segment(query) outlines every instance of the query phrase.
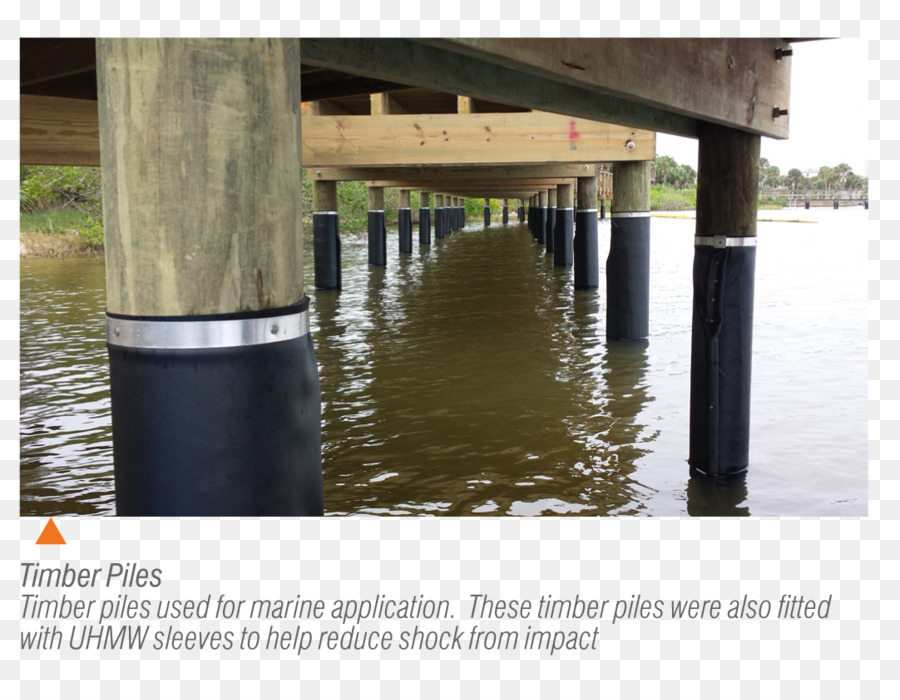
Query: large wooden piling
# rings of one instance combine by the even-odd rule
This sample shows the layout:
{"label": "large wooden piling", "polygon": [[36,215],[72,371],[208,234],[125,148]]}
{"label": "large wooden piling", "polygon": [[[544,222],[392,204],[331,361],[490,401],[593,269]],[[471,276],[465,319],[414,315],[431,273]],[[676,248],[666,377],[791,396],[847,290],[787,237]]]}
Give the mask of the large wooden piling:
{"label": "large wooden piling", "polygon": [[610,247],[606,267],[607,311],[606,335],[610,338],[627,339],[646,338],[649,334],[650,257],[650,162],[646,161],[616,162],[613,172],[613,194],[611,220]]}
{"label": "large wooden piling", "polygon": [[483,210],[484,224],[485,227],[489,227],[491,223],[490,206],[490,198],[484,198],[484,206]]}
{"label": "large wooden piling", "polygon": [[575,219],[575,231],[573,244],[574,260],[574,289],[594,289],[599,287],[599,258],[597,204],[597,176],[577,177],[577,207]]}
{"label": "large wooden piling", "polygon": [[319,384],[303,289],[300,193],[300,57],[298,40],[262,39],[102,39],[97,42],[98,105],[104,190],[109,355],[117,506],[119,515],[243,516],[321,514],[322,508]]}
{"label": "large wooden piling", "polygon": [[696,236],[693,273],[694,291],[691,374],[690,465],[692,473],[710,477],[729,476],[744,472],[748,468],[753,308],[760,136],[704,122],[700,131]]}

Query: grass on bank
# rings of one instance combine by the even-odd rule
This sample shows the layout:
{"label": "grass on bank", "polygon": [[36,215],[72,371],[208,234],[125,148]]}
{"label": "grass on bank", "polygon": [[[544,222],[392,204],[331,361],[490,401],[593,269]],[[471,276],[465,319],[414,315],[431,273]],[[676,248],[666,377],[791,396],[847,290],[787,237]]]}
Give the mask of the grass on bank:
{"label": "grass on bank", "polygon": [[56,208],[45,211],[20,212],[20,251],[22,255],[45,257],[72,257],[98,255],[103,253],[102,235],[98,238],[96,234],[96,225],[93,219],[84,211],[74,208]]}

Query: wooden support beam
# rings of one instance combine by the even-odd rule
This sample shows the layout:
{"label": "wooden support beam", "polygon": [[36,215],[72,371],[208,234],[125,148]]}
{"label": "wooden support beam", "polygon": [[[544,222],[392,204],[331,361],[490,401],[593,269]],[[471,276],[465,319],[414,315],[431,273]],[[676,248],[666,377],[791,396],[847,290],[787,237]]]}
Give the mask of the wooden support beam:
{"label": "wooden support beam", "polygon": [[459,95],[461,96],[457,96],[457,112],[460,114],[467,114],[476,113],[477,111],[474,106],[473,101],[470,97]]}
{"label": "wooden support beam", "polygon": [[347,110],[331,100],[322,100],[305,102],[301,104],[301,115],[326,116],[344,115],[348,114]]}
{"label": "wooden support beam", "polygon": [[303,62],[362,75],[392,79],[397,76],[421,86],[476,98],[679,135],[697,137],[700,122],[709,121],[776,138],[788,137],[788,117],[773,118],[773,107],[788,108],[790,100],[790,59],[775,61],[775,48],[789,48],[789,43],[776,39],[570,39],[521,39],[305,39],[302,45]]}
{"label": "wooden support beam", "polygon": [[363,181],[370,186],[409,188],[415,189],[421,187],[448,190],[462,187],[469,190],[482,188],[488,190],[514,187],[519,188],[548,189],[572,180],[564,178],[529,178],[521,179],[511,178],[503,180],[479,177],[467,180],[428,178],[369,180]]}
{"label": "wooden support beam", "polygon": [[775,138],[788,138],[788,121],[786,117],[772,117],[775,106],[787,110],[790,93],[790,60],[776,60],[776,48],[790,48],[788,43],[779,39],[650,39],[599,40],[593,39],[460,39],[431,40],[432,44],[527,74],[549,79],[615,97],[623,97],[647,105],[662,105],[665,110]]}
{"label": "wooden support beam", "polygon": [[394,114],[407,114],[407,110],[400,105],[389,93],[385,92],[375,93],[370,95],[370,114],[376,116]]}
{"label": "wooden support beam", "polygon": [[20,163],[31,165],[67,165],[100,166],[100,145],[97,102],[90,100],[30,95],[20,95]]}
{"label": "wooden support beam", "polygon": [[306,167],[334,166],[531,163],[561,162],[576,163],[631,160],[652,160],[655,156],[655,133],[587,120],[576,120],[560,115],[539,112],[483,114],[350,116],[303,116],[302,160]]}
{"label": "wooden support beam", "polygon": [[597,174],[597,165],[585,163],[542,163],[536,164],[485,165],[455,166],[419,166],[319,167],[310,167],[307,171],[307,176],[313,180],[357,181],[389,179],[396,180],[438,180],[468,182],[475,178],[509,181],[520,179],[574,178]]}

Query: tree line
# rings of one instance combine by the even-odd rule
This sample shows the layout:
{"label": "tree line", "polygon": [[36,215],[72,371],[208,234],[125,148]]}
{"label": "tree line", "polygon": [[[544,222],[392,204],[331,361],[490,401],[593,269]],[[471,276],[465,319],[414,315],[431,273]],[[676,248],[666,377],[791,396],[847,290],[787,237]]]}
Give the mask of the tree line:
{"label": "tree line", "polygon": [[[868,190],[868,179],[853,172],[851,166],[845,163],[841,163],[835,166],[822,166],[814,173],[810,171],[804,172],[797,168],[792,168],[783,176],[779,167],[771,164],[767,158],[760,158],[759,169],[759,188],[794,190],[814,189],[819,190]],[[680,189],[691,189],[696,187],[697,171],[689,165],[677,163],[671,156],[661,155],[656,157],[651,168],[652,176],[655,184]]]}

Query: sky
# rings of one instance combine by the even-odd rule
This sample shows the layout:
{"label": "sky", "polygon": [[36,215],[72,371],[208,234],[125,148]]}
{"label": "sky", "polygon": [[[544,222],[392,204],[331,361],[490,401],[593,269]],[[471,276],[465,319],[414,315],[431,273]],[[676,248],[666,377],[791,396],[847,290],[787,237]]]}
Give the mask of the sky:
{"label": "sky", "polygon": [[[762,137],[761,156],[780,168],[782,174],[795,167],[803,170],[848,163],[856,174],[867,175],[866,159],[867,125],[867,66],[864,41],[849,39],[837,39],[793,43],[794,55],[785,60],[791,60],[790,137],[784,141]],[[657,137],[657,155],[670,155],[679,163],[697,167],[697,141],[660,133]]]}

